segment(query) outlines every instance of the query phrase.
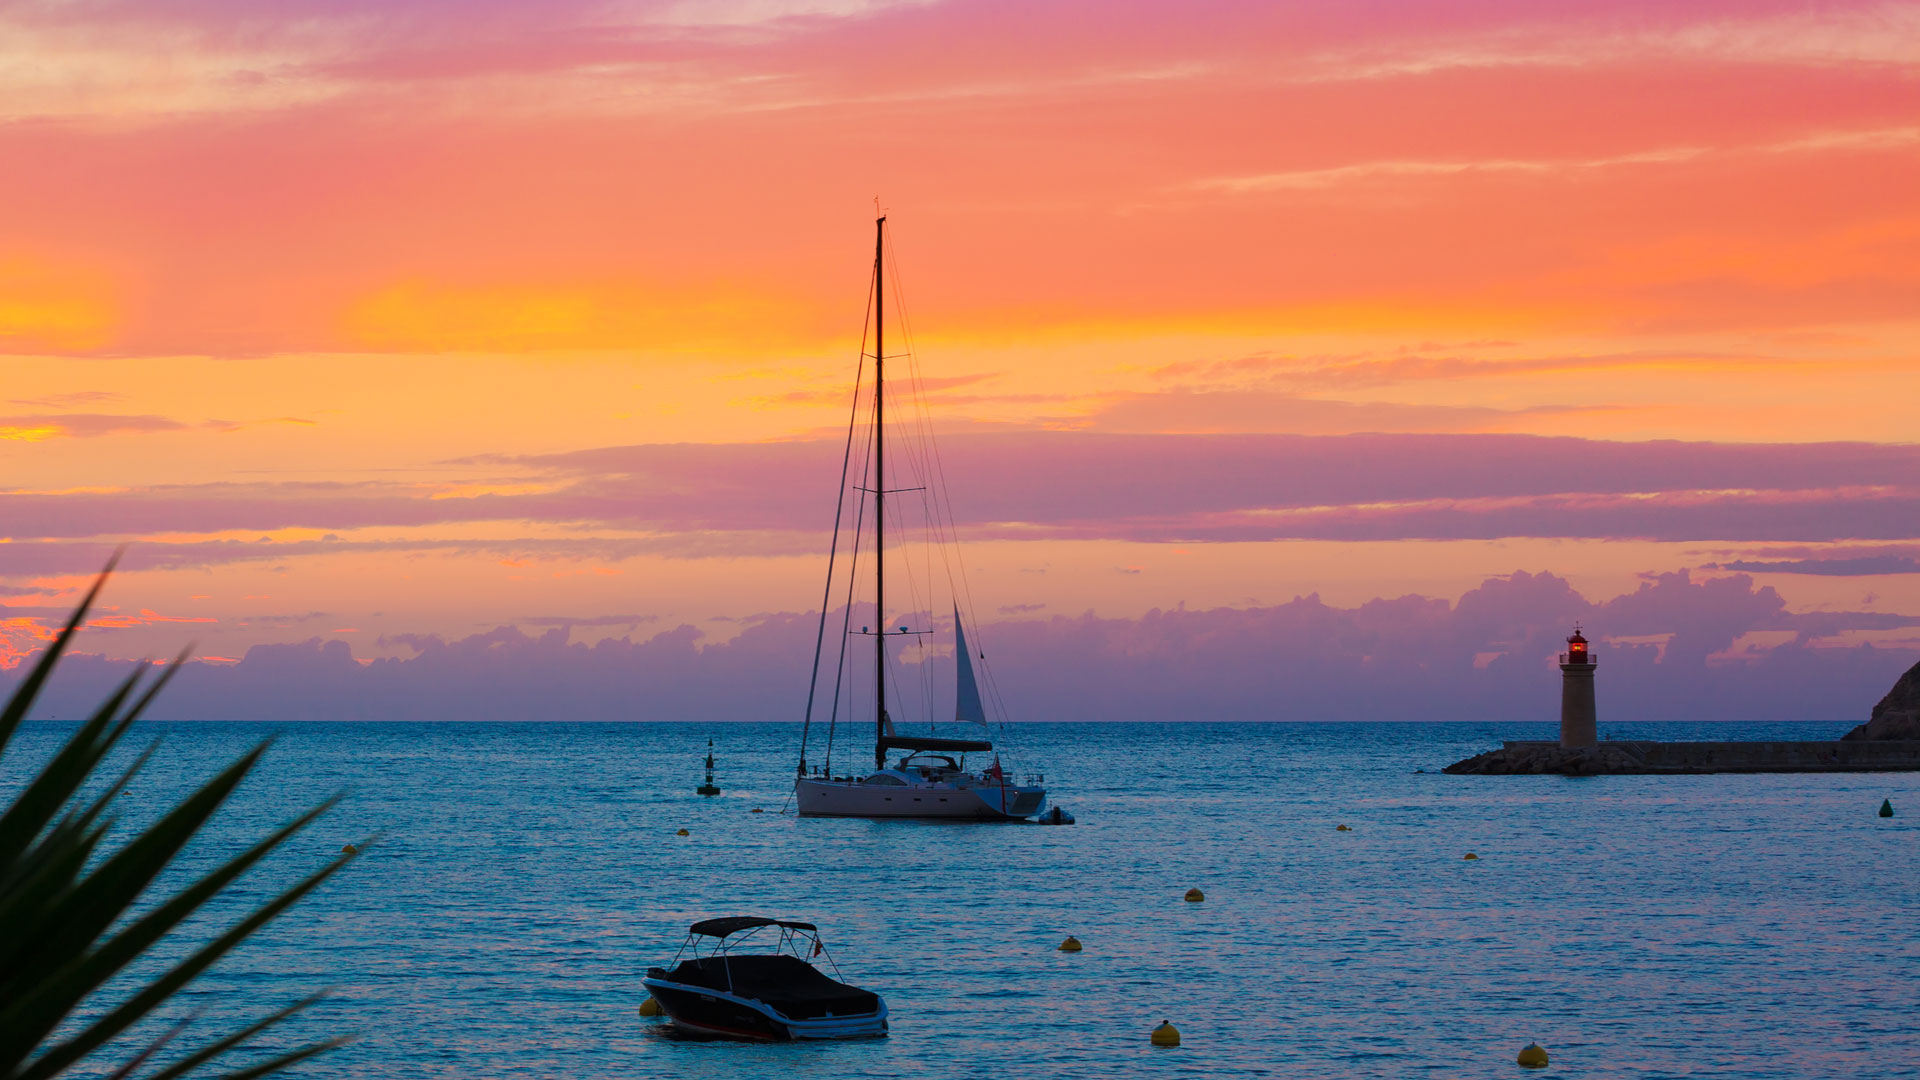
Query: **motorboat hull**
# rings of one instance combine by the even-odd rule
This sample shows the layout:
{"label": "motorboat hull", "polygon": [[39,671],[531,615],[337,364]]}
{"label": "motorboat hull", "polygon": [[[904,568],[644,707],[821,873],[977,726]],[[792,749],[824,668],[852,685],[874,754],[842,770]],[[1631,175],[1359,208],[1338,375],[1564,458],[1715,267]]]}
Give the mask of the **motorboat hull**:
{"label": "motorboat hull", "polygon": [[888,1035],[887,1009],[883,1000],[874,1011],[849,1015],[808,1018],[790,1017],[761,1001],[712,988],[649,977],[642,981],[677,1030],[704,1037],[771,1042],[775,1041],[870,1038]]}
{"label": "motorboat hull", "polygon": [[917,785],[876,785],[853,781],[801,777],[795,787],[797,813],[804,817],[918,818],[973,820],[1024,820],[1040,812],[1046,801],[1044,788],[1009,785],[958,786],[943,784]]}

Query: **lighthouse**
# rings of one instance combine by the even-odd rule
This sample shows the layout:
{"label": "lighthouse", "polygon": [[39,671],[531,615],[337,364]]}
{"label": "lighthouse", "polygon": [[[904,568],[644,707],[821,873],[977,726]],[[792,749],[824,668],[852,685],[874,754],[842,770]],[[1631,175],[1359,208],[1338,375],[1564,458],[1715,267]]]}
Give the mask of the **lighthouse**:
{"label": "lighthouse", "polygon": [[1589,650],[1589,644],[1576,624],[1573,635],[1566,639],[1569,649],[1560,655],[1560,668],[1563,674],[1560,743],[1563,748],[1590,747],[1597,744],[1594,680],[1595,660]]}

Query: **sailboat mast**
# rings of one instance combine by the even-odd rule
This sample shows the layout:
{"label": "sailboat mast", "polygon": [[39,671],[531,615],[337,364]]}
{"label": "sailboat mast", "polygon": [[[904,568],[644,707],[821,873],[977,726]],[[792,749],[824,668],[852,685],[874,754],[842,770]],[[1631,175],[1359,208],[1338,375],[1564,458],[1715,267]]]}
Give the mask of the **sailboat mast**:
{"label": "sailboat mast", "polygon": [[875,350],[876,372],[874,406],[875,485],[876,659],[876,725],[875,768],[884,768],[886,763],[884,739],[887,723],[885,704],[886,661],[884,595],[884,500],[886,477],[884,470],[884,425],[883,420],[884,388],[884,215],[876,220],[875,302]]}

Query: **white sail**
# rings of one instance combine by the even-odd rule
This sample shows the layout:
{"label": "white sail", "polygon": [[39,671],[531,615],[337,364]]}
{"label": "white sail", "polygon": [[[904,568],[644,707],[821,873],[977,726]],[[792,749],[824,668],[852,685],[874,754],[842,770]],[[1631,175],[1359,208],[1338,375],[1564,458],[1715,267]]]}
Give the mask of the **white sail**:
{"label": "white sail", "polygon": [[974,723],[987,728],[987,720],[960,617],[956,606],[954,614],[956,662],[956,722]]}

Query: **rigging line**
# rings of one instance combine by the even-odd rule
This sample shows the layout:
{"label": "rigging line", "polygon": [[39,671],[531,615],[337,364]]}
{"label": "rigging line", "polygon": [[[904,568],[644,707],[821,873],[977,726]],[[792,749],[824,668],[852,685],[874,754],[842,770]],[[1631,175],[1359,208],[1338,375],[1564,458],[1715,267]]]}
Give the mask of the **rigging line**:
{"label": "rigging line", "polygon": [[[951,546],[953,560],[960,557],[957,525],[951,507],[951,494],[947,487],[930,410],[923,391],[918,403],[920,407],[916,416],[926,443],[921,453],[932,460],[926,467],[929,486],[939,489],[935,502],[936,518],[944,504],[946,530],[944,539]],[[905,303],[903,277],[897,265],[893,265],[896,312],[906,341],[911,374],[916,381],[924,380],[919,368],[909,309]],[[953,567],[944,547],[942,553],[950,587],[957,593],[964,589],[969,613],[977,626],[978,620],[970,589],[962,570],[958,586],[953,580]]]}
{"label": "rigging line", "polygon": [[[909,536],[907,513],[896,499],[890,510],[891,519],[903,541],[898,547],[901,556],[900,563],[905,569],[910,612],[916,621],[924,614],[930,625],[934,608],[932,560],[926,548],[931,547],[930,531],[922,530],[920,545],[910,545],[903,539]],[[915,639],[921,647],[916,696],[929,723],[937,723],[931,670],[924,664],[925,655],[924,640]],[[914,479],[924,481],[926,477],[923,460],[917,469],[913,443],[909,441],[903,443],[904,454],[894,454],[896,464],[902,456],[907,458],[908,471],[914,474]],[[910,411],[900,408],[900,394],[894,395],[895,415]],[[922,490],[923,518],[929,504]],[[903,675],[895,672],[896,685],[903,680]],[[909,385],[913,383],[910,366]],[[909,395],[908,402],[915,403]]]}
{"label": "rigging line", "polygon": [[[979,671],[985,678],[988,696],[998,720],[999,732],[1006,735],[1011,716],[991,663],[986,658],[985,635],[968,579],[962,567],[956,584],[952,563],[947,558],[947,546],[951,547],[953,560],[962,558],[955,515],[952,510],[951,495],[944,473],[944,463],[933,428],[919,369],[916,344],[911,324],[910,310],[904,299],[904,276],[899,269],[897,257],[898,228],[887,250],[895,295],[896,318],[905,341],[910,375],[921,388],[918,415],[931,461],[927,486],[935,490],[935,510],[944,509],[947,545],[942,546],[942,560],[948,575],[950,592],[958,600],[963,594],[967,620],[975,625],[975,641],[973,648],[980,660]],[[1009,761],[1017,760],[1009,753]]]}
{"label": "rigging line", "polygon": [[[830,713],[828,751],[825,764],[829,776],[831,774],[831,757],[843,682],[851,673],[851,658],[848,648],[851,615],[855,588],[858,578],[858,563],[866,503],[864,495],[853,495],[843,490],[843,498],[853,498],[856,505],[856,518],[853,531],[854,540],[847,575],[847,596],[843,611],[843,627],[840,641],[832,709]],[[861,488],[867,487],[871,477],[871,458],[867,451],[871,445],[872,431],[870,427],[867,445],[863,447],[863,466]],[[849,697],[849,714],[851,723],[852,701]],[[859,389],[856,385],[856,412],[858,401]]]}
{"label": "rigging line", "polygon": [[[911,398],[914,425],[920,441],[910,445],[911,457],[923,486],[936,487],[935,479],[937,462],[929,453],[929,447],[937,446],[932,437],[933,426],[925,377],[918,361],[896,255],[889,264],[895,273],[894,288],[897,315],[908,346],[903,355],[909,364],[909,382],[919,392]],[[928,524],[927,547],[938,550],[942,569],[947,577],[951,595],[957,596],[954,561],[959,556],[957,538],[950,522],[942,522],[940,500],[951,498],[943,490],[935,498],[926,500]],[[926,557],[929,580],[933,578],[932,556]]]}
{"label": "rigging line", "polygon": [[[833,772],[833,734],[839,725],[839,701],[841,697],[841,680],[851,674],[852,658],[847,651],[847,639],[852,628],[852,589],[860,577],[860,527],[866,524],[866,498],[855,497],[852,519],[852,552],[847,561],[847,603],[841,607],[841,643],[839,647],[839,659],[833,663],[833,708],[828,714],[828,758],[825,763],[830,777]],[[859,477],[863,487],[870,472],[870,467],[863,467]],[[847,719],[852,722],[852,700],[847,701]]]}
{"label": "rigging line", "polygon": [[[923,574],[925,559],[922,542],[909,547],[903,540],[901,548],[904,554],[902,562],[906,570],[907,592],[911,606],[912,620],[924,629],[931,623],[931,602],[923,593],[930,593],[931,580]],[[920,708],[913,718],[931,723],[937,722],[929,680],[931,673],[923,662],[913,669],[913,699]],[[897,507],[898,534],[904,537],[909,536],[906,508]],[[925,634],[914,635],[915,644],[920,647],[917,659],[924,661]],[[895,678],[904,685],[908,680],[905,664],[895,671]],[[907,697],[902,693],[903,704]]]}
{"label": "rigging line", "polygon": [[[858,503],[848,570],[849,600],[843,611],[843,629],[838,646],[834,695],[829,715],[827,745],[823,771],[831,776],[831,757],[836,729],[842,677],[847,644],[846,625],[850,619],[852,586],[857,574],[862,503]],[[830,555],[827,580],[813,666],[810,672],[809,702],[806,723],[810,729],[813,699],[819,675],[818,665],[821,652],[821,639],[828,616],[840,521],[849,495],[846,480],[848,458],[844,456],[841,484],[836,494],[836,523]],[[858,412],[868,339],[872,326],[879,271],[877,266],[869,278],[869,294],[863,307],[863,327],[850,411],[847,453],[850,455]],[[807,731],[803,728],[803,760]]]}
{"label": "rigging line", "polygon": [[998,727],[1003,734],[1007,732],[1009,712],[1000,691],[996,676],[990,663],[982,655],[980,670],[984,673],[989,695],[993,698],[1000,719]]}
{"label": "rigging line", "polygon": [[[956,568],[955,563],[960,557],[957,529],[951,520],[951,512],[942,513],[942,500],[950,500],[950,494],[943,490],[927,501],[927,529],[931,538],[930,546],[939,549],[941,568],[947,580],[949,592],[959,607],[963,597],[965,575],[964,568]],[[932,424],[929,410],[923,405],[918,419],[922,430],[921,434],[930,448],[933,444]],[[931,489],[941,487],[945,480],[937,478],[938,463],[923,449],[929,459],[925,467],[930,477],[928,485]]]}
{"label": "rigging line", "polygon": [[[899,557],[894,564],[902,569],[907,602],[898,613],[898,619],[902,626],[920,620],[921,615],[930,612],[930,602],[923,604],[921,573],[915,563],[916,549],[906,538],[910,536],[906,512],[897,498],[887,509],[888,521],[896,536],[902,538],[895,548]],[[908,681],[901,665],[890,662],[887,671],[888,682],[895,689],[895,698],[901,707],[899,715],[894,717],[896,724],[917,721],[921,716],[930,719],[934,716],[929,672],[923,663],[917,666],[917,679],[912,687],[917,693],[907,695]],[[923,709],[917,716],[904,708],[908,700],[915,700]],[[915,636],[915,644],[921,644],[920,636]],[[882,484],[894,482],[883,479]]]}
{"label": "rigging line", "polygon": [[[929,719],[934,725],[934,733],[938,734],[938,722],[940,715],[937,709],[932,668],[928,665],[927,636],[922,636],[921,643],[922,680]],[[937,618],[933,604],[931,556],[928,556],[928,630]],[[926,522],[924,535],[934,537],[934,531],[931,518],[931,500],[922,498],[923,517]],[[935,547],[935,541],[930,540],[927,547]]]}
{"label": "rigging line", "polygon": [[[950,491],[944,473],[944,466],[929,413],[925,406],[923,393],[920,413],[929,454],[932,460],[928,486],[935,491],[936,506],[944,507],[948,538],[956,560],[961,558],[956,519],[952,509]],[[968,619],[974,624],[976,637],[974,651],[978,653],[1000,721],[1001,731],[1005,731],[1010,715],[1000,694],[990,666],[986,661],[985,635],[968,579],[963,568],[955,583],[952,565],[947,563],[949,586],[956,596],[964,593]],[[918,380],[917,348],[911,324],[910,311],[904,299],[903,276],[897,264],[897,227],[893,244],[889,246],[890,266],[893,271],[896,317],[906,341],[910,372]]]}
{"label": "rigging line", "polygon": [[[902,615],[917,620],[921,614],[930,614],[932,607],[930,586],[923,597],[922,571],[929,587],[933,580],[930,559],[906,538],[911,536],[905,511],[897,498],[888,508],[888,522],[902,542],[896,545],[897,565],[903,567],[908,601]],[[882,478],[881,483],[893,490],[912,490],[909,486],[900,482],[900,458],[907,458],[907,471],[914,480],[925,480],[924,469],[915,469],[914,444],[909,440],[902,440],[889,464],[895,471],[891,478]],[[930,674],[923,667],[920,672],[917,698],[925,710],[922,715],[932,717],[932,690],[929,682]],[[911,414],[903,405],[913,403],[910,395],[904,399],[897,389],[889,388],[888,402],[894,415]],[[902,676],[896,672],[892,677],[896,689],[902,687]],[[904,721],[908,715],[903,711],[897,721]],[[902,694],[901,703],[904,709],[906,697]],[[916,566],[916,557],[925,567]],[[926,501],[922,490],[923,508]]]}
{"label": "rigging line", "polygon": [[[916,461],[928,486],[939,490],[938,496],[924,501],[929,525],[929,548],[938,548],[951,595],[958,601],[963,598],[979,639],[977,610],[963,568],[956,573],[955,562],[961,555],[950,495],[946,489],[943,464],[939,456],[924,379],[912,337],[909,309],[904,300],[903,276],[895,265],[896,312],[907,343],[906,358],[909,364],[910,382],[922,391],[913,400],[912,415],[922,442],[912,448],[918,452]],[[1003,732],[1008,714],[1005,702],[982,655],[982,670],[989,678],[988,691]],[[930,577],[932,569],[930,556],[928,570]]]}
{"label": "rigging line", "polygon": [[[971,592],[970,581],[963,569],[958,575],[957,585],[951,580],[954,576],[951,564],[948,564],[949,583],[956,597],[964,595],[967,612],[965,618],[975,624],[975,637],[979,671],[984,678],[999,730],[1005,734],[1012,715],[999,685],[992,663],[987,659],[984,645],[985,635]],[[946,522],[951,545],[956,559],[960,557],[960,544],[949,501]],[[935,442],[935,469],[943,473],[943,466],[939,459]],[[944,498],[946,494],[944,482],[932,486],[940,488]]]}
{"label": "rigging line", "polygon": [[821,611],[816,636],[816,645],[812,660],[806,706],[803,716],[803,731],[797,773],[804,777],[806,753],[819,676],[818,666],[820,661],[832,590],[834,568],[837,556],[837,543],[846,499],[846,484],[858,415],[859,390],[863,376],[867,337],[870,327],[874,281],[870,277],[870,288],[865,311],[859,358],[857,362],[842,469],[836,495],[836,509]]}

